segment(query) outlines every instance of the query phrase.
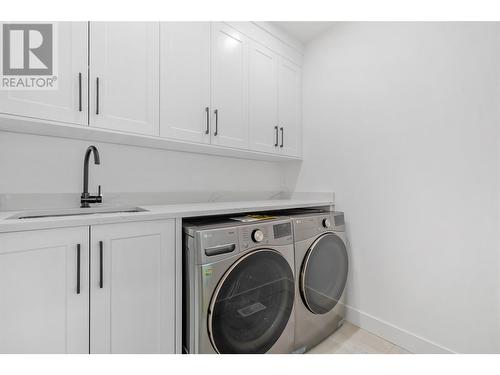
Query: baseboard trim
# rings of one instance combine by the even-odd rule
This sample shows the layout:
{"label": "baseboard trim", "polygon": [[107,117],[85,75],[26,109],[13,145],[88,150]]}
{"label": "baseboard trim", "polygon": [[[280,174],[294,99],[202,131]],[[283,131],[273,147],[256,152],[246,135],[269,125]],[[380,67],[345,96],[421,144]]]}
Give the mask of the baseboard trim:
{"label": "baseboard trim", "polygon": [[401,328],[377,318],[371,315],[349,306],[346,306],[346,320],[359,327],[386,340],[391,342],[413,353],[420,354],[454,354],[456,352]]}

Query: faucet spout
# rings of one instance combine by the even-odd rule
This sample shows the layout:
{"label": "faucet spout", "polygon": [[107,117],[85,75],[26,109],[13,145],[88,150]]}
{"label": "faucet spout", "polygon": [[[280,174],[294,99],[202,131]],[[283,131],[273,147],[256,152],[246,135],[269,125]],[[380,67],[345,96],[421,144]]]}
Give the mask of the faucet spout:
{"label": "faucet spout", "polygon": [[90,146],[89,146],[86,152],[85,159],[88,164],[88,159],[90,158],[90,154],[93,153],[94,157],[94,164],[99,165],[100,165],[100,156],[98,151],[96,147],[92,145]]}

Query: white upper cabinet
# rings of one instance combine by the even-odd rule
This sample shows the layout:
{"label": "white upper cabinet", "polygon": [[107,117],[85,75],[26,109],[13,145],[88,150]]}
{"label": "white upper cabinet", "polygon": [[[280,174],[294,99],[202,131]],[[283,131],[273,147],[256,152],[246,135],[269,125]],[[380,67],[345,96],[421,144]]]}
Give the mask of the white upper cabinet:
{"label": "white upper cabinet", "polygon": [[278,70],[278,106],[279,138],[279,147],[285,155],[294,156],[299,156],[301,151],[300,147],[301,131],[301,71],[299,67],[281,56],[279,61]]}
{"label": "white upper cabinet", "polygon": [[[53,26],[53,39],[56,44],[53,66],[53,72],[57,80],[57,88],[49,90],[32,89],[28,90],[0,90],[0,113],[22,116],[39,119],[75,124],[88,125],[87,88],[88,77],[87,72],[88,60],[87,55],[88,47],[87,38],[88,34],[86,22],[55,22]],[[0,26],[0,40],[3,40],[3,22]],[[27,62],[23,60],[23,67],[30,61],[28,56]],[[7,38],[13,38],[15,34],[11,33]]]}
{"label": "white upper cabinet", "polygon": [[7,233],[0,234],[0,353],[88,353],[89,336],[88,235],[88,227],[71,228]]}
{"label": "white upper cabinet", "polygon": [[279,152],[278,125],[278,55],[269,49],[253,41],[250,45],[249,107],[250,141],[252,150],[274,153]]}
{"label": "white upper cabinet", "polygon": [[212,53],[212,124],[211,128],[212,144],[238,148],[248,148],[249,142],[248,115],[248,48],[249,42],[246,36],[224,23],[212,23],[212,43],[211,47]]}
{"label": "white upper cabinet", "polygon": [[91,272],[90,353],[175,353],[175,288],[176,284],[175,253],[175,220],[169,220],[91,226]]}
{"label": "white upper cabinet", "polygon": [[[41,135],[45,133],[90,140],[114,142],[184,151],[201,152],[226,156],[233,155],[252,158],[301,157],[301,47],[292,46],[273,34],[273,28],[266,28],[265,23],[237,22],[55,22],[54,27],[58,50],[54,63],[57,68],[58,89],[48,91],[26,91],[0,90],[0,114],[21,116],[26,119],[19,124],[26,131]],[[0,121],[0,130],[16,131],[18,125],[13,121]],[[66,124],[88,125],[87,129],[67,129]],[[31,119],[46,120],[60,124],[46,124]],[[150,137],[138,137],[133,135],[145,135]]]}
{"label": "white upper cabinet", "polygon": [[90,126],[148,135],[159,135],[159,22],[91,22],[90,27]]}
{"label": "white upper cabinet", "polygon": [[210,143],[210,22],[162,22],[160,28],[160,136],[168,138],[177,139],[201,143]]}

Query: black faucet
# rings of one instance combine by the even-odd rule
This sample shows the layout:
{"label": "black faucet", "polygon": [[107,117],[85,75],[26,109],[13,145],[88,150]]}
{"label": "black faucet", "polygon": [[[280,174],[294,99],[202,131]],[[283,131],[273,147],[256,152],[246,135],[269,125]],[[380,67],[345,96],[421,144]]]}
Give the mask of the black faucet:
{"label": "black faucet", "polygon": [[90,154],[93,152],[94,156],[94,164],[100,165],[100,160],[99,153],[96,147],[92,145],[93,146],[89,146],[86,152],[84,160],[84,165],[83,188],[83,192],[81,195],[81,208],[89,208],[91,203],[102,203],[101,187],[99,184],[98,191],[98,196],[91,196],[88,191],[89,189],[88,175]]}

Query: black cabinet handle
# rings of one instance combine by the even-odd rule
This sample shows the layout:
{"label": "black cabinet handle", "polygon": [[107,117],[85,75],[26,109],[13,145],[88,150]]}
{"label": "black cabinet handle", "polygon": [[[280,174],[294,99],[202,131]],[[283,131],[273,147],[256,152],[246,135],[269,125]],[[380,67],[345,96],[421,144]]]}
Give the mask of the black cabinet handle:
{"label": "black cabinet handle", "polygon": [[284,128],[282,127],[280,127],[281,135],[281,141],[280,148],[284,147]]}
{"label": "black cabinet handle", "polygon": [[79,97],[79,112],[82,112],[82,75],[81,71],[78,75]]}
{"label": "black cabinet handle", "polygon": [[81,293],[81,245],[79,244],[77,244],[77,282],[76,293],[79,294]]}
{"label": "black cabinet handle", "polygon": [[96,115],[99,115],[99,83],[99,77],[97,77],[96,80]]}
{"label": "black cabinet handle", "polygon": [[214,110],[215,118],[215,129],[214,136],[217,136],[218,134],[218,109],[216,109]]}
{"label": "black cabinet handle", "polygon": [[273,127],[275,128],[275,142],[274,146],[277,147],[278,147],[279,143],[279,135],[278,126]]}
{"label": "black cabinet handle", "polygon": [[100,276],[99,287],[102,288],[103,288],[103,241],[99,241],[99,252],[100,264],[100,268],[99,272]]}
{"label": "black cabinet handle", "polygon": [[205,134],[209,134],[209,107],[207,107],[205,108],[206,114],[206,129]]}

